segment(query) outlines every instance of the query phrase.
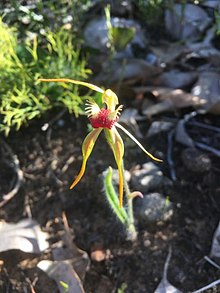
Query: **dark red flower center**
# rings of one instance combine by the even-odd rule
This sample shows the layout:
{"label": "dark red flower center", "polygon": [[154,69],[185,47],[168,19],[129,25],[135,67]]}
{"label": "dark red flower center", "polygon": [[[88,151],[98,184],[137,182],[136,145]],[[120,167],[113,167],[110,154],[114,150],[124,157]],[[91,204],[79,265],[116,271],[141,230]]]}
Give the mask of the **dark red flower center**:
{"label": "dark red flower center", "polygon": [[111,129],[114,124],[117,120],[118,119],[109,119],[109,116],[111,112],[109,109],[103,109],[105,108],[101,109],[95,118],[93,117],[89,117],[90,122],[93,128],[106,128]]}

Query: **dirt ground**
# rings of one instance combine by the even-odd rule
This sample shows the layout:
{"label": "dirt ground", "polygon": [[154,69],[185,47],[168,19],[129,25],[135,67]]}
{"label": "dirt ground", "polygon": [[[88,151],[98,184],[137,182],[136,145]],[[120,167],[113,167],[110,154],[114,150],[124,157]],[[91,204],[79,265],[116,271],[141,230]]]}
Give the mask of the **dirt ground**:
{"label": "dirt ground", "polygon": [[[173,150],[177,179],[174,183],[169,195],[170,200],[174,205],[174,215],[170,221],[159,226],[144,226],[137,222],[139,235],[138,240],[133,243],[126,241],[124,229],[112,213],[104,196],[100,173],[110,165],[114,166],[114,161],[111,153],[105,141],[101,138],[89,160],[86,174],[74,190],[70,191],[69,186],[79,169],[81,161],[81,143],[86,134],[87,124],[86,118],[75,119],[66,114],[60,119],[54,122],[48,131],[42,131],[41,127],[51,119],[55,117],[57,113],[50,113],[50,117],[46,117],[35,122],[27,128],[17,133],[13,133],[5,140],[19,158],[21,167],[24,173],[24,181],[19,191],[11,201],[0,210],[0,219],[9,222],[16,222],[23,218],[30,216],[39,222],[43,230],[49,232],[51,245],[59,240],[63,230],[62,213],[65,212],[76,245],[90,255],[97,246],[107,253],[104,261],[99,262],[92,260],[84,281],[85,292],[123,292],[118,289],[125,286],[124,292],[135,293],[153,293],[162,278],[164,264],[170,247],[172,247],[172,256],[168,271],[168,278],[170,283],[184,292],[189,292],[202,287],[220,278],[220,271],[205,261],[203,257],[209,254],[213,235],[219,220],[219,211],[220,203],[219,190],[220,159],[208,153],[212,166],[210,171],[201,173],[191,171],[184,166],[181,154],[184,149],[182,145],[175,143]],[[50,250],[39,256],[28,254],[17,251],[8,251],[0,254],[0,292],[11,292],[15,293],[32,292],[43,293],[58,292],[55,282],[35,266],[41,259],[53,259]],[[7,193],[11,187],[15,176],[13,168],[2,147],[0,157],[0,190],[1,194]],[[169,176],[169,169],[166,162],[167,142],[167,133],[157,136],[149,141],[150,151],[163,153],[164,161],[161,167],[165,175]],[[136,148],[127,145],[125,155],[125,165],[128,170],[149,160]],[[218,119],[212,116],[200,118],[218,126]],[[142,123],[142,129],[147,129],[150,121]],[[220,287],[212,289],[206,292],[220,292]]]}

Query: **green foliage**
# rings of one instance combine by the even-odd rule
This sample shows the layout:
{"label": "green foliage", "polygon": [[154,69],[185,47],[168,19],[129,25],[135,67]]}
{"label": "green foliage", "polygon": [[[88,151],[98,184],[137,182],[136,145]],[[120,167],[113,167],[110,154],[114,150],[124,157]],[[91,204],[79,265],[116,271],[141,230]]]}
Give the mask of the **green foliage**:
{"label": "green foliage", "polygon": [[[109,167],[108,171],[105,172],[103,182],[104,180],[104,189],[106,197],[113,211],[117,217],[124,226],[126,229],[127,235],[127,239],[133,241],[137,238],[137,234],[136,229],[134,224],[133,205],[133,201],[134,197],[140,192],[135,192],[131,193],[124,177],[124,187],[127,201],[127,205],[126,210],[124,207],[120,207],[119,199],[112,182],[112,169],[113,168]],[[124,167],[123,168],[123,172],[125,172]]]}
{"label": "green foliage", "polygon": [[120,28],[121,27],[112,27],[112,29],[111,31],[113,43],[116,50],[119,51],[124,50],[127,45],[133,38],[135,33],[135,28],[133,27],[128,28],[124,27]]}
{"label": "green foliage", "polygon": [[115,51],[120,51],[124,50],[127,45],[133,38],[135,34],[135,28],[133,27],[113,27],[111,23],[110,9],[110,5],[107,5],[105,8],[106,26],[107,24],[108,32],[108,37],[110,45],[110,49],[114,55]]}
{"label": "green foliage", "polygon": [[166,1],[164,0],[147,0],[149,1],[143,0],[139,0],[135,2],[137,5],[141,14],[142,19],[150,26],[156,26],[161,25],[162,22],[161,21],[163,16],[164,6]]}
{"label": "green foliage", "polygon": [[69,291],[69,285],[63,281],[60,281],[60,284],[63,288],[63,293],[68,293]]}
{"label": "green foliage", "polygon": [[73,47],[73,37],[71,31],[62,28],[55,33],[48,30],[42,39],[43,46],[39,47],[36,35],[32,39],[22,43],[18,42],[15,29],[8,27],[0,18],[0,80],[1,84],[0,93],[0,110],[1,114],[0,123],[0,131],[4,131],[6,135],[14,128],[18,130],[23,124],[27,124],[29,120],[38,117],[48,110],[54,107],[66,107],[69,111],[77,116],[82,113],[81,105],[87,97],[86,95],[79,97],[78,87],[74,85],[74,89],[70,84],[62,84],[58,85],[53,83],[47,84],[43,83],[39,84],[37,80],[41,77],[47,78],[66,77],[81,80],[86,80],[91,71],[86,68],[86,63],[84,59],[80,59],[79,49]]}
{"label": "green foliage", "polygon": [[218,10],[216,9],[214,13],[215,19],[216,34],[216,35],[220,35],[220,14]]}
{"label": "green foliage", "polygon": [[117,293],[125,293],[125,292],[127,288],[127,284],[126,283],[122,283],[120,288],[118,289]]}
{"label": "green foliage", "polygon": [[0,2],[0,11],[1,15],[4,15],[4,20],[7,24],[11,25],[15,25],[15,23],[19,33],[19,38],[22,38],[27,35],[28,32],[33,32],[37,33],[41,30],[48,28],[53,31],[57,30],[62,26],[70,24],[74,32],[78,32],[83,24],[85,18],[85,14],[92,5],[93,4],[91,0],[52,0],[48,1],[44,0],[32,1],[13,0],[11,1],[3,1],[2,5]]}

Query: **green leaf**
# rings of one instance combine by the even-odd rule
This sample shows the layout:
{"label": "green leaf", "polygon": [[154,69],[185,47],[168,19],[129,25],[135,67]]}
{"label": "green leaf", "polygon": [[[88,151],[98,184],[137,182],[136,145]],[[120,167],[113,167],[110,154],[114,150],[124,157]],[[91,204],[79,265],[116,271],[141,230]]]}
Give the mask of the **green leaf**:
{"label": "green leaf", "polygon": [[126,210],[122,207],[120,207],[119,199],[118,196],[115,191],[114,187],[112,183],[112,169],[110,166],[109,168],[105,175],[104,176],[104,188],[106,195],[106,196],[111,207],[114,212],[119,220],[125,225],[128,223],[128,216]]}
{"label": "green leaf", "polygon": [[110,33],[112,37],[113,44],[116,50],[118,51],[122,51],[133,38],[135,33],[135,28],[133,27],[128,28],[124,27],[112,27],[111,26]]}

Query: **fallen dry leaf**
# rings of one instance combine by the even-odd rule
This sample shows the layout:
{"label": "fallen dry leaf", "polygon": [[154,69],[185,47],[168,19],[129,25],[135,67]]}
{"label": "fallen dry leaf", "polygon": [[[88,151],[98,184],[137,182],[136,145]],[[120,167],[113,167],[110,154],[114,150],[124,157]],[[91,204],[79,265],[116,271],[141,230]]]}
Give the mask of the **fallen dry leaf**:
{"label": "fallen dry leaf", "polygon": [[49,247],[48,243],[46,239],[48,238],[48,234],[42,231],[39,225],[35,220],[31,219],[25,219],[15,224],[13,223],[0,222],[0,235],[1,239],[0,244],[0,252],[7,251],[13,249],[18,249],[28,253],[39,253],[43,251]]}
{"label": "fallen dry leaf", "polygon": [[216,230],[215,231],[212,241],[211,251],[210,252],[210,256],[216,258],[220,258],[220,221],[219,224]]}
{"label": "fallen dry leaf", "polygon": [[202,74],[201,72],[199,79],[192,89],[192,94],[197,96],[198,97],[203,100],[203,104],[200,109],[205,111],[203,112],[208,112],[214,114],[220,114],[220,86],[219,79],[220,81],[220,76],[218,73],[214,72],[203,72]]}
{"label": "fallen dry leaf", "polygon": [[59,288],[59,291],[62,293],[66,292],[71,293],[85,293],[81,282],[80,279],[73,268],[70,262],[71,261],[56,261],[44,260],[40,262],[39,262],[37,266],[39,268],[48,274],[49,277],[55,280]]}
{"label": "fallen dry leaf", "polygon": [[163,274],[163,277],[161,281],[156,289],[154,293],[181,293],[181,291],[176,288],[171,284],[169,282],[167,278],[167,273],[169,265],[169,264],[171,257],[171,249],[169,249],[169,252],[167,258],[165,262]]}
{"label": "fallen dry leaf", "polygon": [[143,114],[147,116],[151,116],[167,111],[173,111],[176,109],[180,109],[188,107],[192,107],[197,108],[201,107],[206,101],[200,97],[197,96],[186,92],[180,89],[174,89],[159,87],[135,87],[134,90],[136,94],[141,93],[139,92],[147,93],[147,92],[152,94],[155,98],[159,100],[160,102],[156,104],[143,109],[142,110]]}
{"label": "fallen dry leaf", "polygon": [[77,247],[73,240],[73,236],[69,227],[66,215],[63,211],[62,219],[63,218],[64,229],[64,233],[62,237],[62,241],[56,243],[53,248],[52,251],[53,256],[54,260],[58,261],[62,261],[67,260],[71,263],[80,279],[83,281],[87,270],[88,270],[90,264],[90,260],[87,253]]}
{"label": "fallen dry leaf", "polygon": [[104,83],[108,79],[108,83],[112,85],[117,84],[120,79],[124,85],[132,85],[138,82],[147,83],[149,84],[153,82],[161,72],[160,68],[150,64],[144,60],[135,58],[131,58],[126,60],[115,60],[109,64],[107,63],[100,74],[95,79],[96,83]]}

